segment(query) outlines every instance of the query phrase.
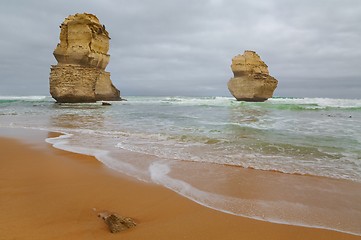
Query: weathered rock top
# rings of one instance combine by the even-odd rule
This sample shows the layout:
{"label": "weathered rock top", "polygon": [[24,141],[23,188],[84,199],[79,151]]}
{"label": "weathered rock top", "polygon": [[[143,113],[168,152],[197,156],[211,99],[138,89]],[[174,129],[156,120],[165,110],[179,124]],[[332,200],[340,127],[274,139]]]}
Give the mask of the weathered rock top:
{"label": "weathered rock top", "polygon": [[61,31],[60,34],[60,42],[54,51],[54,55],[59,64],[71,64],[96,67],[104,70],[109,62],[109,34],[103,25],[101,25],[99,19],[93,14],[84,13],[82,14],[69,15],[60,26]]}
{"label": "weathered rock top", "polygon": [[240,54],[236,56],[232,59],[232,63],[231,68],[234,74],[234,77],[243,76],[241,75],[260,74],[265,74],[269,75],[268,66],[262,61],[260,57],[256,52],[248,50],[246,50],[243,55]]}

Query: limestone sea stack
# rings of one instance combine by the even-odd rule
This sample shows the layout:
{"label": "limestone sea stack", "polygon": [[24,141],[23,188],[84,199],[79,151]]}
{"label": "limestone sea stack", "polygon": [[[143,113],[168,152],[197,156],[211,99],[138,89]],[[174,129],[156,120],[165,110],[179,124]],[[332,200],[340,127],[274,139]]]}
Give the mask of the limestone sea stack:
{"label": "limestone sea stack", "polygon": [[236,56],[232,59],[232,63],[231,68],[234,74],[234,78],[231,78],[228,83],[228,88],[232,95],[239,101],[243,101],[262,102],[273,96],[273,93],[277,86],[278,82],[276,79],[269,75],[268,66],[262,61],[260,57],[256,52],[247,50],[241,55]]}
{"label": "limestone sea stack", "polygon": [[105,69],[109,61],[110,55],[108,54],[110,37],[104,25],[101,25],[97,17],[91,14],[83,13],[68,16],[60,26],[60,42],[55,49],[53,53],[58,63],[57,65],[52,65],[50,76],[50,93],[57,102],[67,102],[71,103],[80,102],[93,102],[102,100],[109,101],[121,100],[120,93],[118,89],[113,85],[110,79],[110,73],[105,71]]}

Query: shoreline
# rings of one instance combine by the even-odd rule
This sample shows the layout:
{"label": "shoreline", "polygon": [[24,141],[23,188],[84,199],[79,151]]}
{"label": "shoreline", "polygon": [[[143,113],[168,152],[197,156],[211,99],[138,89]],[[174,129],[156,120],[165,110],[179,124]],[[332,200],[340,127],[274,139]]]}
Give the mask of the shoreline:
{"label": "shoreline", "polygon": [[[112,239],[117,238],[128,239],[283,239],[361,239],[359,236],[324,229],[303,227],[272,223],[231,215],[202,206],[170,190],[158,185],[140,182],[109,169],[93,157],[72,153],[57,149],[46,143],[42,134],[28,134],[23,130],[11,137],[0,133],[0,143],[2,147],[2,155],[7,158],[0,161],[1,190],[0,207],[2,214],[0,218],[0,239],[18,238],[25,239],[87,239]],[[99,211],[112,211],[125,216],[134,218],[139,224],[136,228],[114,235],[109,233],[106,226],[96,215],[95,208]],[[53,137],[57,134],[51,133],[47,137]]]}

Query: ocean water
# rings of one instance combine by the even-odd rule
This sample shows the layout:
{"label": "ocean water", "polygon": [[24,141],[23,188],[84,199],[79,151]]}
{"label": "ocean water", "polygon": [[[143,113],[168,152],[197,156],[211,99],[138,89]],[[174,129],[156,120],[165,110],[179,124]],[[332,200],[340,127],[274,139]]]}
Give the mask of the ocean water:
{"label": "ocean water", "polygon": [[[361,100],[314,98],[273,98],[263,103],[238,102],[229,97],[127,97],[128,101],[112,102],[112,106],[103,106],[99,103],[89,104],[56,104],[52,98],[47,96],[35,96],[17,97],[1,96],[0,101],[0,128],[22,128],[61,132],[63,136],[46,140],[55,147],[69,151],[92,155],[109,167],[140,180],[163,185],[199,203],[217,210],[237,215],[274,222],[329,229],[361,235]],[[259,189],[254,190],[256,196],[250,196],[241,190],[249,187],[250,178]],[[333,201],[340,206],[335,209],[333,204],[319,203],[313,197],[317,195],[328,201]],[[287,187],[295,196],[288,196],[277,190],[278,185],[283,187],[283,193]],[[262,174],[250,174],[250,169],[259,170]]]}

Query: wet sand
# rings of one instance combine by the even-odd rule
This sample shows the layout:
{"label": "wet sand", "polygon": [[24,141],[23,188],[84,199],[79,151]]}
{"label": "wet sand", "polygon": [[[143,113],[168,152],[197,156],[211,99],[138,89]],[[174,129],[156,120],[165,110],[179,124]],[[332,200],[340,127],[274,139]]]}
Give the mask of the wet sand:
{"label": "wet sand", "polygon": [[[292,226],[259,221],[227,214],[207,208],[189,200],[161,186],[139,182],[117,173],[105,167],[93,157],[81,155],[55,149],[51,145],[44,142],[44,135],[31,133],[17,134],[16,139],[7,137],[0,138],[1,153],[0,166],[0,239],[136,239],[262,239],[277,240],[288,239],[315,239],[319,240],[346,239],[361,239],[361,237],[327,230]],[[97,217],[97,211],[111,210],[121,215],[134,218],[138,224],[138,227],[116,234],[111,234],[102,220]]]}

